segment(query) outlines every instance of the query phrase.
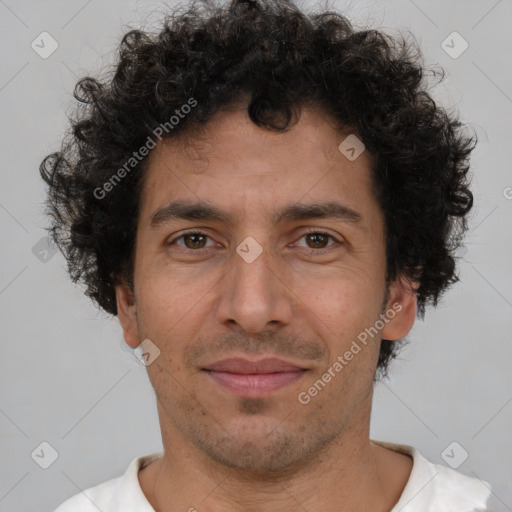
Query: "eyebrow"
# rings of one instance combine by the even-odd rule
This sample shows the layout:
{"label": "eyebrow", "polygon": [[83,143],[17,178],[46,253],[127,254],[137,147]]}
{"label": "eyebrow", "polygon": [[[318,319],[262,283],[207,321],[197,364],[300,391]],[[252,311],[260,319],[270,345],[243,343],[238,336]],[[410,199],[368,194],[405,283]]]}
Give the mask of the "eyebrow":
{"label": "eyebrow", "polygon": [[[333,202],[315,203],[306,204],[296,203],[287,205],[280,210],[273,213],[271,219],[275,224],[285,221],[293,221],[313,219],[334,219],[356,224],[362,220],[362,215],[356,211],[342,204]],[[150,229],[155,229],[162,224],[176,219],[187,220],[217,221],[227,224],[233,224],[234,216],[210,204],[185,201],[174,201],[169,204],[156,210],[151,216]]]}

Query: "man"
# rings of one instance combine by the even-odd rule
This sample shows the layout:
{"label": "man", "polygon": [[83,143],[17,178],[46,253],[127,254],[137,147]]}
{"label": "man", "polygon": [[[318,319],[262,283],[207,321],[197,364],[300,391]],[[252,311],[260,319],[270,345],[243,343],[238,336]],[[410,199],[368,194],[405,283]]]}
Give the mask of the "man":
{"label": "man", "polygon": [[73,122],[73,133],[60,152],[47,156],[40,171],[48,186],[53,238],[67,257],[71,277],[87,284],[87,293],[104,310],[119,317],[127,345],[139,351],[156,394],[164,451],[134,459],[124,475],[72,496],[57,512],[100,510],[104,512],[239,512],[309,511],[436,512],[485,510],[490,491],[485,483],[426,460],[414,447],[370,440],[369,429],[373,388],[420,314],[457,280],[453,254],[463,233],[473,201],[466,177],[473,140],[464,136],[459,122],[432,101],[422,80],[423,70],[408,46],[375,31],[356,32],[339,13],[305,14],[288,1],[234,1],[230,6],[195,5],[167,20],[157,36],[134,30],[123,38],[115,76],[102,83],[90,77],[79,82],[75,95],[84,105]]}

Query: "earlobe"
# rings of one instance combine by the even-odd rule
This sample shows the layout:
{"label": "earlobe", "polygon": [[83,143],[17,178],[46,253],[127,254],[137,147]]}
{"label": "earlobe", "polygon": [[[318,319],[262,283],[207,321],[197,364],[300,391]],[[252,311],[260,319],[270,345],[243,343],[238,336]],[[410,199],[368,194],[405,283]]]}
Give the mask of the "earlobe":
{"label": "earlobe", "polygon": [[136,305],[133,291],[125,284],[119,284],[115,286],[118,317],[122,327],[125,341],[130,347],[135,348],[140,345],[140,341],[138,331],[136,313]]}
{"label": "earlobe", "polygon": [[382,332],[382,339],[391,340],[398,340],[406,336],[412,328],[416,319],[417,307],[417,300],[416,291],[419,285],[417,282],[412,282],[406,278],[400,277],[391,284],[385,311],[386,316],[389,320],[385,325]]}

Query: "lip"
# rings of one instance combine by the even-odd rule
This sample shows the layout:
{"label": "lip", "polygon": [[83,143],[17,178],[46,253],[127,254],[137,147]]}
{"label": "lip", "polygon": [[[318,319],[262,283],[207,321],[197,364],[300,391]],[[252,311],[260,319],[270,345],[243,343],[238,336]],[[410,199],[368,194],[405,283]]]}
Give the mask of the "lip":
{"label": "lip", "polygon": [[289,362],[276,358],[265,358],[258,361],[250,361],[244,358],[234,357],[213,363],[203,369],[212,380],[233,393],[239,396],[255,398],[269,394],[299,380],[307,370]]}
{"label": "lip", "polygon": [[239,374],[265,374],[281,372],[301,371],[303,368],[278,358],[268,357],[255,361],[251,361],[247,359],[239,357],[232,357],[208,365],[204,369],[213,371],[234,373]]}

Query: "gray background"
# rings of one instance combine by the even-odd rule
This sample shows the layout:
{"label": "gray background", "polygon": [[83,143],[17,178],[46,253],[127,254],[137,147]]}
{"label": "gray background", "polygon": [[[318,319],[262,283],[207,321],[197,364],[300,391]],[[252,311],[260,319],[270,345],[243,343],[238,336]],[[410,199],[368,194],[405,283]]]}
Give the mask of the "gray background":
{"label": "gray background", "polygon": [[[117,319],[99,312],[67,277],[63,255],[39,253],[47,222],[43,212],[44,188],[37,169],[42,158],[59,147],[76,78],[93,73],[109,60],[126,28],[151,23],[166,9],[162,2],[77,0],[47,2],[0,0],[2,64],[0,71],[1,142],[2,146],[0,209],[3,242],[1,246],[0,297],[2,347],[0,381],[0,511],[51,510],[68,497],[84,489],[121,474],[134,457],[162,449],[154,396],[144,369],[124,343]],[[389,31],[411,30],[423,48],[426,64],[440,64],[447,71],[447,80],[433,90],[436,98],[455,107],[481,140],[472,157],[475,205],[465,248],[460,254],[460,281],[444,298],[437,310],[428,310],[425,321],[418,320],[410,336],[411,343],[393,366],[390,380],[376,387],[371,438],[415,445],[429,460],[445,464],[440,453],[455,440],[470,454],[458,471],[494,483],[498,510],[512,510],[511,475],[512,378],[511,374],[512,286],[510,259],[512,252],[512,176],[509,157],[512,107],[511,42],[512,4],[511,0],[451,1],[413,0],[333,2],[360,27],[371,26]],[[45,471],[30,456],[43,440],[51,444],[60,455]],[[49,31],[60,47],[44,60],[30,46],[42,31]],[[470,44],[458,58],[450,57],[440,44],[455,30]]]}

